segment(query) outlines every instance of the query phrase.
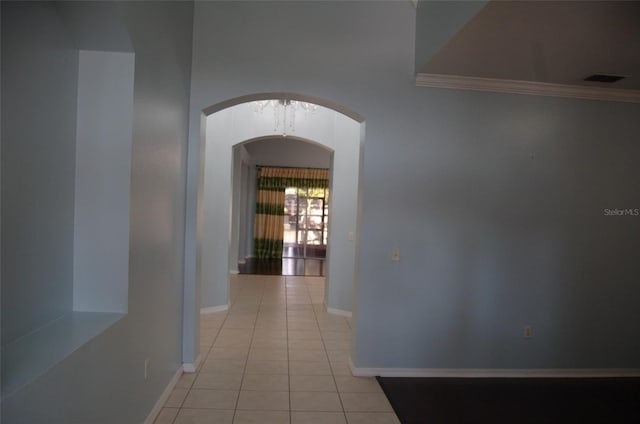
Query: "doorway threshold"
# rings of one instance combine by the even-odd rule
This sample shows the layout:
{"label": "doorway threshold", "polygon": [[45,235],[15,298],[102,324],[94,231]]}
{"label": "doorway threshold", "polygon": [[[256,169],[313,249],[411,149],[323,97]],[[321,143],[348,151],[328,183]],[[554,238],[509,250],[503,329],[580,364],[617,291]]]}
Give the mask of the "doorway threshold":
{"label": "doorway threshold", "polygon": [[325,258],[279,258],[269,259],[247,258],[244,264],[238,264],[239,274],[275,275],[292,276],[325,276]]}

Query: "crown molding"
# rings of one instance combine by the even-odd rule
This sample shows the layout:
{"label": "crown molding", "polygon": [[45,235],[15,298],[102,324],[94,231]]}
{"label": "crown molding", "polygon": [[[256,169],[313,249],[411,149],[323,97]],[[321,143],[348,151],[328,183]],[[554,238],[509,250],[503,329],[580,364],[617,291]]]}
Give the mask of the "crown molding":
{"label": "crown molding", "polygon": [[416,77],[416,85],[422,87],[432,87],[517,94],[571,98],[606,101],[640,103],[640,90],[622,89],[550,83],[475,77],[438,74],[418,73]]}

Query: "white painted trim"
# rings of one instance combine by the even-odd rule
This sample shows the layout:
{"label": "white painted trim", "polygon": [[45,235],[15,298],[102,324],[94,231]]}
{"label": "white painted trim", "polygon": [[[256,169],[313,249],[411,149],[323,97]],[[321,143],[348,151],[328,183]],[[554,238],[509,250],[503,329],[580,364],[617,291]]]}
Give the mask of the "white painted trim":
{"label": "white painted trim", "polygon": [[326,309],[328,313],[336,315],[345,317],[350,318],[352,317],[352,312],[350,311],[343,310],[339,309],[331,308],[327,306]]}
{"label": "white painted trim", "polygon": [[483,91],[518,94],[585,99],[606,101],[640,103],[640,90],[622,89],[602,87],[547,83],[528,81],[510,80],[490,78],[437,74],[418,73],[416,77],[416,85],[422,87],[431,87]]}
{"label": "white painted trim", "polygon": [[213,306],[209,307],[201,308],[200,313],[203,314],[209,314],[214,313],[221,312],[225,311],[229,309],[229,305],[227,304],[228,305]]}
{"label": "white painted trim", "polygon": [[163,392],[157,401],[147,417],[144,422],[144,424],[153,424],[155,420],[159,414],[162,408],[168,399],[183,373],[183,368],[181,365],[176,371]]}
{"label": "white painted trim", "polygon": [[195,373],[200,364],[200,363],[202,359],[202,355],[200,354],[199,353],[194,363],[183,363],[182,369],[183,368],[184,373]]}
{"label": "white painted trim", "polygon": [[229,272],[230,274],[234,274],[235,275],[239,274],[239,270],[235,269],[230,269]]}
{"label": "white painted trim", "polygon": [[388,377],[417,377],[450,378],[593,378],[616,377],[640,377],[640,369],[438,369],[394,368],[359,368],[354,366],[350,357],[349,364],[352,374],[357,377],[371,377],[375,376]]}

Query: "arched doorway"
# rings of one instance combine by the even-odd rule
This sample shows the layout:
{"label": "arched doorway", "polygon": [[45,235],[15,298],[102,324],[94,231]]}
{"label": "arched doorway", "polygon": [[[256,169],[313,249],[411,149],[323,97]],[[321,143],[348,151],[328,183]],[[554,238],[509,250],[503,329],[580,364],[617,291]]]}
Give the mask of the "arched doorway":
{"label": "arched doorway", "polygon": [[357,262],[360,219],[360,198],[361,164],[364,136],[364,118],[328,101],[289,93],[265,93],[235,99],[215,105],[203,111],[201,122],[201,145],[190,147],[199,153],[197,161],[193,157],[189,165],[198,164],[198,178],[197,191],[188,189],[185,260],[185,278],[183,334],[183,360],[186,372],[197,364],[199,311],[207,307],[209,311],[227,309],[229,294],[229,263],[231,240],[231,209],[233,194],[233,146],[256,138],[283,135],[274,121],[274,114],[256,112],[255,102],[266,100],[307,102],[317,106],[315,113],[296,117],[295,128],[289,135],[314,142],[334,151],[331,169],[333,176],[332,198],[335,206],[332,215],[331,233],[327,255],[326,292],[325,302],[329,312],[351,315],[358,273]]}
{"label": "arched doorway", "polygon": [[[327,184],[331,182],[330,168],[334,151],[323,146],[293,136],[279,136],[247,141],[233,148],[233,188],[232,223],[229,267],[232,274],[276,274],[294,276],[325,276],[324,267],[329,229],[330,191]],[[261,227],[262,232],[268,231],[278,237],[282,237],[282,249],[276,244],[270,244],[268,252],[263,249],[258,255],[255,247],[256,230],[255,226],[259,175],[277,173],[290,178],[289,186],[281,189],[285,192],[275,195],[274,200],[284,195],[283,203],[284,215],[270,215],[269,222],[282,222],[282,231],[276,230],[281,225]],[[327,179],[319,179],[314,187],[309,187],[313,182],[313,177],[319,178],[325,175]]]}

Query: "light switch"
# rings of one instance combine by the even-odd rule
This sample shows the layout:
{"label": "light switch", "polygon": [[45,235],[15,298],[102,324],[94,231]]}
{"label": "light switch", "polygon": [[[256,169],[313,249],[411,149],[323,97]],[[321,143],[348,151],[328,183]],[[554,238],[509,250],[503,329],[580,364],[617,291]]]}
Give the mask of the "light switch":
{"label": "light switch", "polygon": [[392,253],[391,257],[392,261],[400,261],[400,250],[397,246],[392,249]]}

